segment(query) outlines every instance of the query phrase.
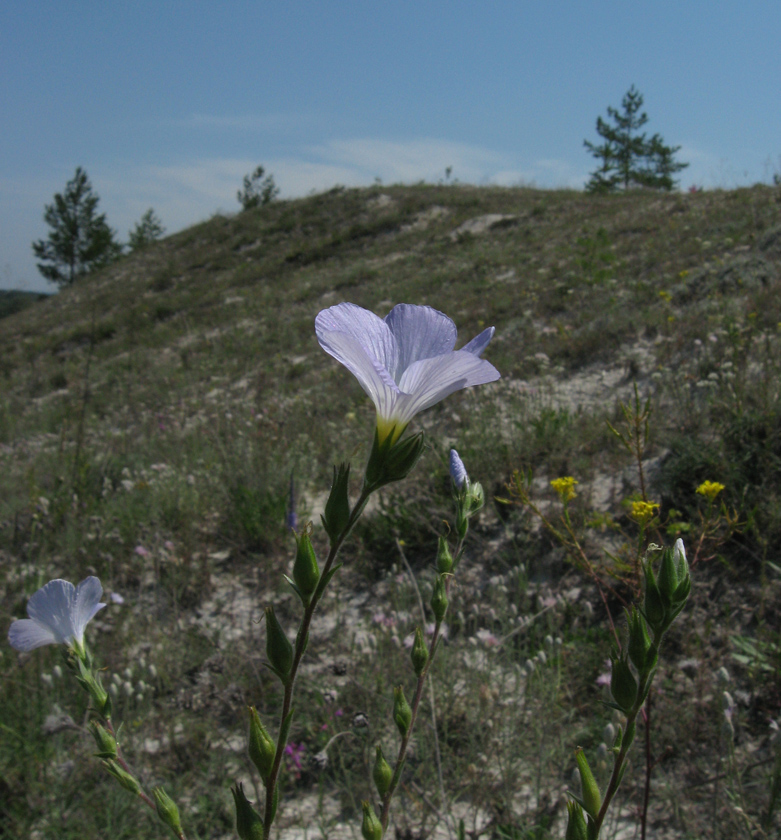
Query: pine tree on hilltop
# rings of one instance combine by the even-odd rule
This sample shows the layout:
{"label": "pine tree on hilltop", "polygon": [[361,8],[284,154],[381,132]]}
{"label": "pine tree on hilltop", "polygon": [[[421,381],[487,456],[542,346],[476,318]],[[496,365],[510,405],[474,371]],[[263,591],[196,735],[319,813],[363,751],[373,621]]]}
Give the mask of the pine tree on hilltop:
{"label": "pine tree on hilltop", "polygon": [[160,238],[165,232],[165,228],[160,220],[156,215],[153,208],[149,208],[129,233],[128,246],[131,251],[136,251],[146,247]]}
{"label": "pine tree on hilltop", "polygon": [[48,280],[62,286],[71,285],[80,277],[117,259],[122,254],[122,245],[116,241],[114,231],[108,226],[105,214],[97,214],[99,198],[93,191],[86,172],[77,166],[74,178],[66,184],[65,194],[55,193],[53,204],[45,206],[44,220],[51,229],[47,240],[40,240],[32,244],[34,255],[43,262],[36,263],[40,273]]}
{"label": "pine tree on hilltop", "polygon": [[594,157],[601,161],[601,166],[592,173],[586,188],[588,192],[611,192],[639,187],[672,190],[677,183],[672,176],[689,165],[675,161],[674,156],[681,146],[669,147],[665,145],[661,136],[656,133],[649,141],[640,130],[648,120],[647,114],[641,111],[643,98],[633,85],[622,99],[621,110],[608,107],[607,112],[612,125],[598,116],[596,126],[597,133],[606,141],[599,146],[584,139],[584,145]]}

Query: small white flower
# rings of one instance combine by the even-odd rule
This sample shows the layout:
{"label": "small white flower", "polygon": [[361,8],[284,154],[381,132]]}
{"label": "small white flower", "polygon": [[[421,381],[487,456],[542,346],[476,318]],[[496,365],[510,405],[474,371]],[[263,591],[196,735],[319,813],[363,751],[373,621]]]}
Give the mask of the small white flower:
{"label": "small white flower", "polygon": [[494,334],[493,326],[487,329],[458,351],[454,350],[457,336],[456,326],[450,318],[431,307],[399,303],[384,319],[352,303],[341,303],[320,312],[316,318],[315,327],[318,340],[323,349],[351,371],[373,402],[377,411],[377,429],[380,442],[391,436],[391,443],[395,442],[415,415],[439,402],[452,393],[464,388],[497,380],[501,376],[494,366],[480,357]]}
{"label": "small white flower", "polygon": [[88,623],[105,604],[101,603],[102,585],[97,577],[90,576],[76,586],[67,581],[58,579],[48,582],[29,599],[27,607],[28,618],[13,621],[9,630],[8,641],[18,651],[27,652],[44,645],[53,644],[64,644],[83,649],[84,630]]}

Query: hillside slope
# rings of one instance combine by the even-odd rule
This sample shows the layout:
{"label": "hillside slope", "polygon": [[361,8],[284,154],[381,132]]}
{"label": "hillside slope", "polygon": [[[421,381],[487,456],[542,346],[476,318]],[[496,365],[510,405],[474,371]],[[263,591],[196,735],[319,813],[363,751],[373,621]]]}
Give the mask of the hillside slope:
{"label": "hillside slope", "polygon": [[[97,574],[128,606],[110,606],[96,623],[101,660],[114,670],[154,666],[161,677],[126,714],[143,713],[160,742],[194,709],[201,727],[157,753],[134,741],[140,763],[173,776],[190,806],[203,791],[228,789],[212,752],[224,750],[237,776],[248,772],[235,744],[243,739],[242,703],[272,710],[278,695],[261,663],[258,612],[271,599],[289,621],[293,605],[278,583],[292,558],[286,524],[292,479],[299,524],[319,516],[335,463],[351,459],[357,488],[373,425],[373,408],[353,378],[317,346],[313,319],[322,308],[347,300],[384,315],[397,302],[429,304],[454,318],[462,344],[491,324],[497,332],[485,355],[503,373],[500,382],[453,395],[415,420],[430,445],[411,479],[384,492],[344,551],[348,566],[313,633],[314,660],[301,688],[309,702],[290,737],[314,750],[337,723],[322,696],[334,683],[344,709],[382,720],[385,684],[375,673],[375,658],[405,668],[404,638],[414,627],[417,601],[400,564],[425,571],[450,514],[447,451],[457,445],[472,476],[486,486],[488,503],[470,540],[440,679],[446,775],[459,794],[451,803],[489,838],[521,837],[521,827],[554,825],[575,738],[596,749],[603,723],[573,731],[573,710],[601,708],[595,680],[610,649],[605,608],[616,613],[637,584],[636,567],[626,561],[651,541],[687,540],[695,573],[695,595],[661,677],[659,745],[675,744],[659,774],[675,792],[685,780],[703,789],[721,744],[711,676],[722,664],[738,670],[747,738],[739,759],[751,765],[749,743],[764,744],[766,720],[779,714],[778,627],[770,618],[781,603],[776,567],[781,567],[781,193],[769,187],[684,194],[635,193],[601,197],[566,191],[417,185],[334,191],[205,222],[155,244],[0,322],[0,601],[6,616],[22,617],[27,597],[46,579]],[[39,780],[35,768],[74,747],[73,732],[55,741],[39,732],[51,704],[77,698],[39,682],[58,657],[48,649],[22,666],[4,654],[0,718],[34,739],[23,760],[13,744],[0,746],[0,805],[21,836],[46,822],[53,798],[93,787],[87,746],[81,744],[76,782]],[[288,784],[335,825],[353,812],[345,780],[364,783],[366,754],[348,738],[340,772],[291,774]],[[552,633],[565,639],[556,683],[535,684],[539,715],[507,700],[526,662]],[[507,748],[540,762],[536,770],[482,776],[474,767],[497,748],[479,717],[485,713],[508,732]],[[691,793],[672,819],[660,805],[658,836],[679,836],[683,825],[702,827],[713,812],[709,794]],[[543,522],[565,522],[551,479],[575,477],[578,494],[568,510],[576,544],[557,538]],[[202,836],[228,836],[230,796],[194,808]],[[73,808],[66,836],[101,837],[107,830],[99,815]],[[647,529],[630,511],[639,498],[659,505]],[[696,490],[706,479],[725,486],[711,508]],[[406,828],[437,820],[416,800]],[[527,792],[543,776],[553,795],[545,802]],[[626,793],[636,804],[642,754]],[[743,806],[759,814],[765,800],[751,793]],[[533,728],[540,714],[551,714],[548,735]],[[487,638],[515,640],[490,654]],[[32,685],[40,699],[32,713],[25,698]],[[331,805],[316,804],[319,783]],[[303,809],[291,823],[316,819]]]}

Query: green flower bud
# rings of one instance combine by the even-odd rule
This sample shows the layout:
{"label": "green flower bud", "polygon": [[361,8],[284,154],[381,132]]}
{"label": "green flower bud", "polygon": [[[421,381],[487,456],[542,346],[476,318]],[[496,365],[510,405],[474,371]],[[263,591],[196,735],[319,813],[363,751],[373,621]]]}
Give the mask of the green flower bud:
{"label": "green flower bud", "polygon": [[651,640],[649,636],[645,620],[633,605],[627,616],[629,631],[628,650],[629,658],[640,674],[653,667],[654,663],[650,661]]}
{"label": "green flower bud", "polygon": [[264,783],[268,781],[273,765],[276,753],[276,745],[261,721],[255,707],[249,707],[250,722],[249,729],[249,739],[248,754],[255,765]]}
{"label": "green flower bud", "polygon": [[376,748],[376,756],[373,771],[373,779],[380,797],[384,797],[390,787],[393,776],[393,770],[383,756],[381,745],[378,744]]}
{"label": "green flower bud", "polygon": [[629,665],[624,657],[612,659],[611,688],[611,693],[616,704],[627,714],[631,711],[637,701],[638,685]]}
{"label": "green flower bud", "polygon": [[363,814],[362,829],[361,829],[364,840],[382,840],[383,832],[382,826],[371,805],[368,801],[362,801]]}
{"label": "green flower bud", "polygon": [[658,585],[659,591],[665,604],[669,604],[680,582],[678,578],[678,566],[673,555],[673,550],[665,548],[662,553],[662,558],[657,581]]}
{"label": "green flower bud", "polygon": [[307,607],[311,596],[315,591],[320,579],[320,573],[315,553],[312,545],[310,536],[312,526],[310,521],[297,539],[297,550],[293,570],[293,578]]}
{"label": "green flower bud", "polygon": [[429,654],[420,628],[416,628],[415,637],[411,651],[411,659],[416,676],[420,677],[429,659]]}
{"label": "green flower bud", "polygon": [[438,549],[436,564],[438,574],[443,575],[450,573],[453,567],[453,558],[448,546],[447,539],[443,536],[439,536]]}
{"label": "green flower bud", "polygon": [[181,837],[183,835],[178,808],[175,803],[165,792],[162,788],[159,787],[152,790],[153,795],[156,806],[156,810],[160,820],[172,830],[177,837]]}
{"label": "green flower bud", "polygon": [[375,429],[374,441],[367,465],[364,481],[364,489],[370,493],[390,483],[404,479],[411,471],[423,453],[424,445],[423,433],[419,433],[413,436],[392,443],[395,434],[388,434],[380,443],[379,432]]}
{"label": "green flower bud", "polygon": [[113,759],[107,759],[102,762],[105,769],[118,780],[120,785],[134,795],[139,795],[141,791],[140,783],[129,773],[125,770]]}
{"label": "green flower bud", "polygon": [[334,477],[330,494],[326,503],[325,510],[322,520],[324,528],[333,544],[344,531],[350,519],[349,488],[349,482],[350,464],[341,464],[338,469],[334,466]]}
{"label": "green flower bud", "polygon": [[443,621],[447,611],[448,601],[445,584],[445,578],[441,575],[437,575],[430,604],[436,620],[439,622]]}
{"label": "green flower bud", "polygon": [[582,808],[579,803],[572,801],[567,801],[568,817],[568,822],[566,831],[565,840],[588,840],[587,827]]}
{"label": "green flower bud", "polygon": [[95,756],[106,759],[114,759],[117,755],[117,743],[115,737],[98,722],[94,720],[90,722],[89,727],[97,744],[99,752]]}
{"label": "green flower bud", "polygon": [[234,799],[236,811],[236,829],[241,840],[263,840],[264,834],[264,827],[263,820],[251,805],[244,794],[242,783],[237,783],[235,787],[231,789]]}
{"label": "green flower bud", "polygon": [[394,689],[394,699],[393,718],[402,737],[406,736],[410,728],[412,717],[412,711],[404,695],[403,687],[400,685]]}
{"label": "green flower bud", "polygon": [[269,606],[265,610],[267,633],[266,652],[270,664],[282,681],[286,684],[292,667],[293,657],[293,648],[274,614],[273,607]]}
{"label": "green flower bud", "polygon": [[597,819],[601,805],[601,795],[598,786],[585,756],[583,749],[578,747],[575,754],[581,781],[581,790],[583,806],[588,814],[593,819]]}

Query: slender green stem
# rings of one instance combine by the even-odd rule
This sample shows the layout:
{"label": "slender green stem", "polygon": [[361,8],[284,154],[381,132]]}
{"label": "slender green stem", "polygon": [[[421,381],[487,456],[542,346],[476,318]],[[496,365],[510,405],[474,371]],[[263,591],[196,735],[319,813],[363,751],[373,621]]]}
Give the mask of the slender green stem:
{"label": "slender green stem", "polygon": [[320,576],[320,581],[304,613],[296,638],[292,666],[286,683],[280,719],[279,733],[273,765],[265,786],[266,792],[264,815],[264,840],[269,838],[273,821],[275,792],[285,747],[285,735],[288,727],[284,726],[292,707],[293,691],[298,669],[306,647],[310,625],[316,608],[327,586],[329,573],[333,567],[338,552],[363,511],[370,494],[364,488],[350,515],[348,522],[343,531],[332,543]]}
{"label": "slender green stem", "polygon": [[387,829],[390,807],[393,795],[399,783],[406,754],[413,732],[427,675],[438,647],[442,622],[436,621],[429,658],[417,681],[415,694],[411,706],[412,714],[410,723],[406,734],[401,741],[392,779],[389,787],[383,799],[380,820],[384,835]]}
{"label": "slender green stem", "polygon": [[[595,821],[596,827],[595,837],[599,837],[599,833],[611,803],[618,789],[623,773],[623,767],[635,736],[637,718],[644,704],[653,675],[653,668],[640,676],[638,690],[638,700],[627,716],[626,726],[619,752],[615,760],[613,770],[597,817]],[[655,662],[658,654],[660,640],[655,640],[649,651],[649,661]]]}

